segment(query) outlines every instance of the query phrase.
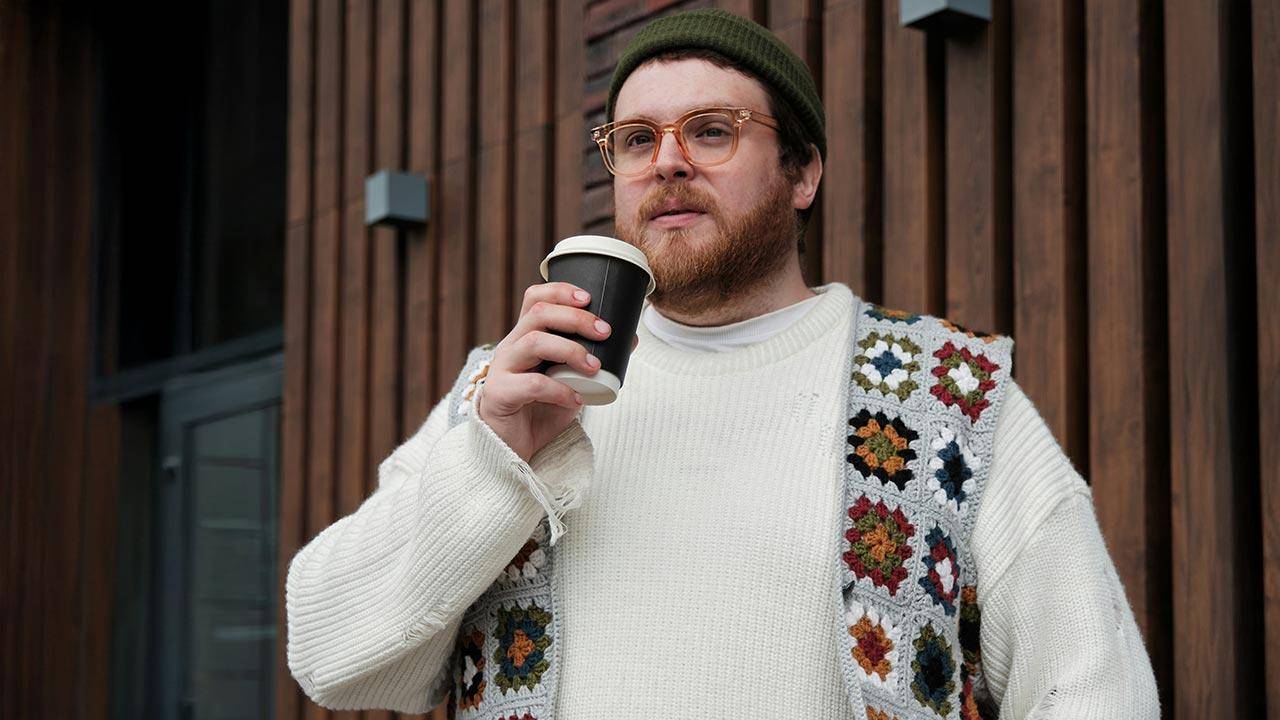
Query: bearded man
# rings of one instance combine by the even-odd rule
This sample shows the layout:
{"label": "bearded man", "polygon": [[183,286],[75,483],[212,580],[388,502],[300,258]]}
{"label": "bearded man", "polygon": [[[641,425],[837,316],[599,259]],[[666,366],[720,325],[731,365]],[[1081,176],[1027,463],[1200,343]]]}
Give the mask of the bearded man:
{"label": "bearded man", "polygon": [[873,305],[839,282],[807,287],[800,270],[804,228],[820,181],[826,149],[823,107],[804,63],[767,29],[726,12],[698,10],[655,20],[624,51],[613,76],[605,124],[592,132],[614,181],[617,234],[646,254],[657,284],[644,307],[624,391],[612,405],[584,408],[572,389],[535,371],[548,359],[591,374],[600,366],[582,346],[549,330],[603,339],[613,330],[585,309],[590,298],[565,282],[530,286],[515,328],[499,342],[473,349],[457,381],[416,433],[379,466],[379,488],[356,512],[327,528],[292,559],[287,582],[288,666],[307,694],[326,708],[425,711],[450,694],[459,718],[869,718],[1157,718],[1159,711],[1151,666],[1096,521],[1089,491],[1030,402],[1011,379],[1011,339],[970,331],[944,320]]}

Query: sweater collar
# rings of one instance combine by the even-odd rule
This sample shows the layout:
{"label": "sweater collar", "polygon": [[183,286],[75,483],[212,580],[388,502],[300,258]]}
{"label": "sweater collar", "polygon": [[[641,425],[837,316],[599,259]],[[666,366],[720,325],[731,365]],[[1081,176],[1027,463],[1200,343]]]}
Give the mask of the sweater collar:
{"label": "sweater collar", "polygon": [[[789,356],[809,345],[843,322],[849,323],[857,299],[844,283],[833,282],[810,288],[819,295],[813,302],[803,301],[797,304],[808,306],[807,310],[787,327],[760,341],[719,352],[688,350],[671,345],[653,333],[642,318],[637,329],[639,343],[631,361],[645,364],[667,372],[696,375],[715,375],[767,365]],[[768,324],[771,318],[763,315],[736,323],[712,328],[692,328],[695,332],[704,335],[724,335],[733,336],[752,332],[756,327]],[[766,315],[784,314],[796,306],[790,306]],[[642,314],[653,312],[646,299]],[[688,328],[665,318],[660,319],[667,324]]]}

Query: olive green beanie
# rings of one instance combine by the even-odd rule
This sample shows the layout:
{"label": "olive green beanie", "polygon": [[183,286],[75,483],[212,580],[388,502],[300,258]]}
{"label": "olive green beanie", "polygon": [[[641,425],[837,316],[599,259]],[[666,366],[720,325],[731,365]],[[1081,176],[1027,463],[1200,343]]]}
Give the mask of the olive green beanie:
{"label": "olive green beanie", "polygon": [[825,112],[813,78],[805,62],[771,31],[753,21],[720,9],[699,9],[674,14],[655,20],[640,30],[622,52],[612,77],[606,104],[606,122],[613,120],[614,102],[627,77],[648,58],[667,51],[682,49],[707,49],[720,53],[756,75],[785,98],[815,142],[823,159],[826,155]]}

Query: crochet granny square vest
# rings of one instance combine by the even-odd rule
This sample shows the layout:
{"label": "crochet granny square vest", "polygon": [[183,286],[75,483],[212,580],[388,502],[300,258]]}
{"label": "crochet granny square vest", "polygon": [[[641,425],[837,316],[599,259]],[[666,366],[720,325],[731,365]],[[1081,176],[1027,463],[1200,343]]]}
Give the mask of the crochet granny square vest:
{"label": "crochet granny square vest", "polygon": [[[839,508],[839,552],[831,561],[841,589],[830,598],[832,621],[837,624],[840,668],[854,715],[874,720],[974,719],[994,716],[981,667],[979,594],[970,542],[991,459],[994,431],[1011,365],[1013,341],[1008,337],[971,331],[939,317],[896,311],[854,297],[853,344],[845,364],[846,422],[832,429],[844,437],[842,456],[844,498]],[[554,719],[560,628],[552,583],[555,555],[546,518],[489,589],[465,611],[451,663],[442,668],[428,693],[433,706],[452,692],[454,713],[459,719],[548,720]],[[449,426],[473,419],[469,405],[495,351],[492,343],[472,349],[448,397]],[[533,475],[523,460],[517,470]]]}

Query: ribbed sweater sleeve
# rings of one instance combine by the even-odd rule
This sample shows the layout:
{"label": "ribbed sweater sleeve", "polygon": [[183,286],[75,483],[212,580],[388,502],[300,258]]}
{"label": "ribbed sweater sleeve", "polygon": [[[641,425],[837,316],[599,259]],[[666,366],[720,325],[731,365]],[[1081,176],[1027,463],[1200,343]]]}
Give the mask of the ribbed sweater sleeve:
{"label": "ribbed sweater sleeve", "polygon": [[355,511],[326,528],[292,557],[286,581],[287,663],[293,676],[311,700],[330,709],[387,709],[411,713],[426,712],[438,698],[430,696],[434,681],[448,662],[464,611],[483,593],[526,542],[545,513],[525,484],[537,482],[552,488],[584,488],[590,481],[593,459],[591,443],[577,419],[526,463],[476,416],[449,429],[446,400],[439,401],[417,433],[378,465],[378,488]]}
{"label": "ribbed sweater sleeve", "polygon": [[1091,490],[1070,462],[1035,407],[1016,384],[1010,384],[997,426],[991,472],[972,543],[979,574],[979,600],[982,610],[981,641],[984,670],[1002,717],[1016,720],[1087,719],[1134,720],[1160,717],[1153,671],[1125,593],[1109,555],[1094,512]]}

